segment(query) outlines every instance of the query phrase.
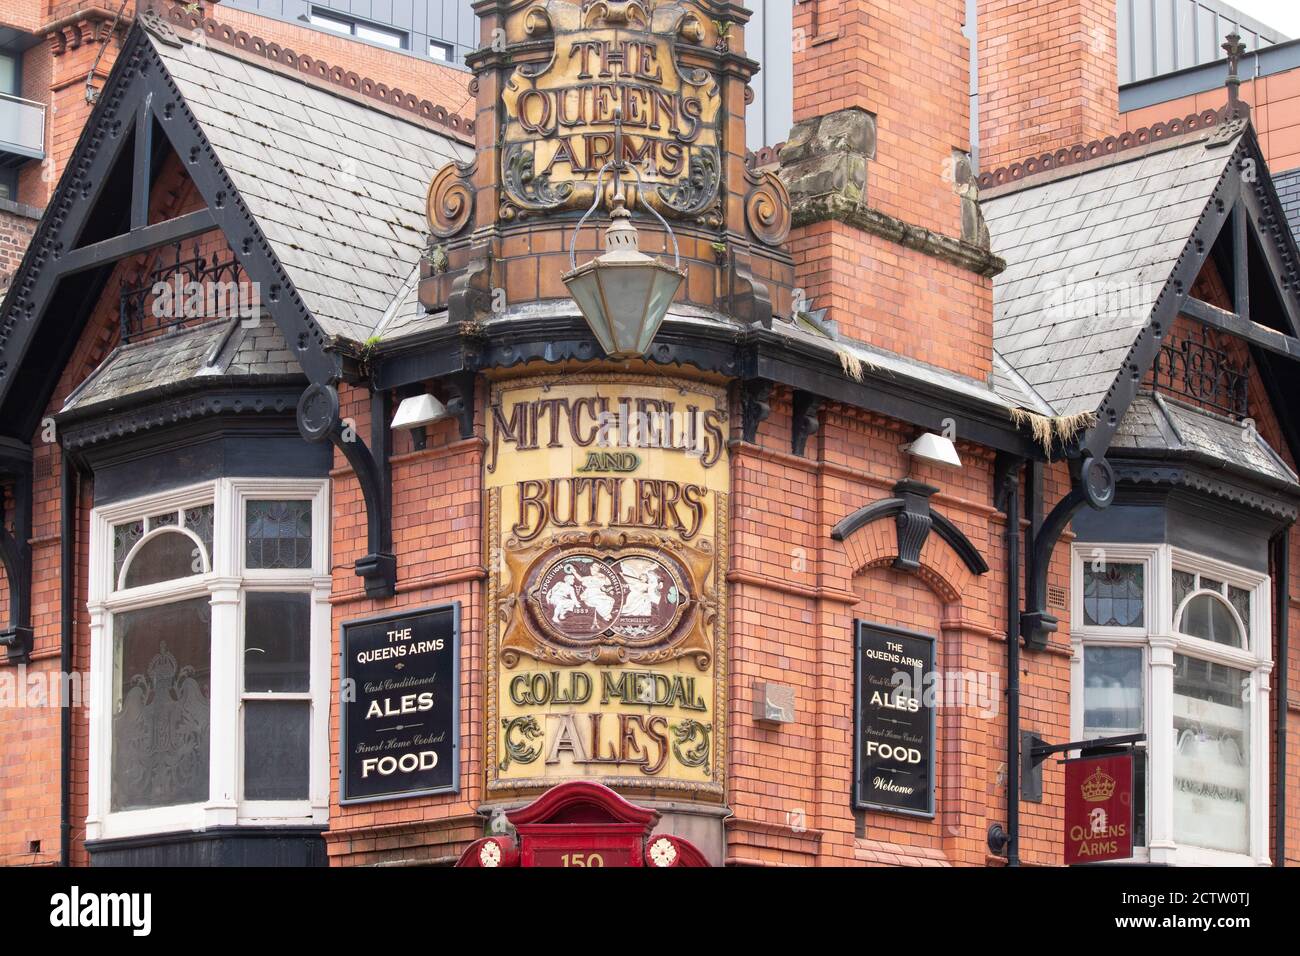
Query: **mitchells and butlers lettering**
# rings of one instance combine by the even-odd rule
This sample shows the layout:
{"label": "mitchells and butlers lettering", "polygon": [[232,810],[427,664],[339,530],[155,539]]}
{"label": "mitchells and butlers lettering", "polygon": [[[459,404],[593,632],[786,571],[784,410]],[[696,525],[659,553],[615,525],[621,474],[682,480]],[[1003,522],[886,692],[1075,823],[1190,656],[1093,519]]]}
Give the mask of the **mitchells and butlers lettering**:
{"label": "mitchells and butlers lettering", "polygon": [[495,685],[487,704],[489,790],[535,788],[570,779],[595,779],[629,788],[668,789],[716,798],[721,793],[724,758],[727,505],[729,484],[726,395],[717,387],[659,376],[623,376],[589,373],[494,383],[489,408],[486,466],[488,545],[491,562],[488,627],[489,669]]}

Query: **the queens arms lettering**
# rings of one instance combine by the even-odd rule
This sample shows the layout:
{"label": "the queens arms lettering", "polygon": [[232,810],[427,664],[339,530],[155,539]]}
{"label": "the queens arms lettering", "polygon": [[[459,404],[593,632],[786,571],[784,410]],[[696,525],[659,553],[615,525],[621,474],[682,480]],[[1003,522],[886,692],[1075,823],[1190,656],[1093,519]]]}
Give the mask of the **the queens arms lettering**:
{"label": "the queens arms lettering", "polygon": [[519,62],[507,75],[500,97],[504,112],[501,144],[502,216],[507,221],[546,210],[587,208],[594,198],[601,170],[612,161],[624,161],[636,169],[636,194],[668,217],[694,221],[711,212],[719,199],[723,164],[720,151],[724,116],[720,76],[701,62],[698,47],[702,34],[698,15],[687,5],[660,3],[650,10],[631,4],[593,4],[520,7],[505,27],[512,41],[531,44],[534,59]]}
{"label": "the queens arms lettering", "polygon": [[590,126],[610,127],[617,111],[628,134],[624,137],[622,159],[656,171],[659,176],[673,178],[685,172],[686,145],[698,140],[705,106],[698,96],[662,89],[664,74],[659,58],[659,49],[654,43],[629,40],[590,39],[572,43],[569,52],[580,84],[552,89],[530,88],[518,95],[518,122],[526,132],[547,137],[559,134],[560,140],[543,173],[549,175],[557,164],[565,164],[572,173],[593,173],[613,158],[614,137],[607,131],[588,131]]}

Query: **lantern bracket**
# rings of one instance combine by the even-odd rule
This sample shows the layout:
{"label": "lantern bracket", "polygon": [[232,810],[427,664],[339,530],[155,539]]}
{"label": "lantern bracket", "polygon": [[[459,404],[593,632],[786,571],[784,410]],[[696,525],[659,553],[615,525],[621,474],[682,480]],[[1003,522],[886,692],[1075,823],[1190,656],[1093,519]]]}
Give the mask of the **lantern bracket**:
{"label": "lantern bracket", "polygon": [[644,197],[644,185],[639,168],[635,165],[627,163],[622,157],[622,118],[621,109],[615,109],[614,115],[615,135],[614,153],[615,159],[606,162],[599,170],[592,204],[579,220],[574,229],[570,244],[571,270],[577,270],[576,245],[578,236],[586,221],[597,209],[603,198],[603,180],[607,171],[613,170],[614,203],[615,211],[624,207],[620,176],[623,171],[630,168],[637,178],[637,197],[645,207],[661,224],[672,242],[674,257],[674,269],[680,271],[680,256],[677,238],[666,220]]}

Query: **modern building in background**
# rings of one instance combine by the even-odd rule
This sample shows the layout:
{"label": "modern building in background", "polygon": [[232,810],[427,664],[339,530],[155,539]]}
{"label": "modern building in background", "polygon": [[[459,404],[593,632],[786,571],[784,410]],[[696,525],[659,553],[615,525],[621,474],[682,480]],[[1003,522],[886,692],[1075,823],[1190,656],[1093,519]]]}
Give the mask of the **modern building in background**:
{"label": "modern building in background", "polygon": [[241,9],[264,16],[304,23],[320,29],[351,36],[358,40],[463,67],[467,56],[478,44],[477,20],[468,0],[232,0],[226,0],[226,7]]}
{"label": "modern building in background", "polygon": [[[478,26],[469,0],[225,0],[225,6],[304,24],[355,38],[361,41],[461,66],[478,41]],[[792,122],[792,20],[794,0],[751,0],[744,4],[752,13],[750,54],[763,66],[753,85],[754,97],[747,133],[749,149],[755,150],[784,141]]]}
{"label": "modern building in background", "polygon": [[1221,45],[1229,34],[1239,35],[1248,55],[1266,50],[1289,39],[1272,28],[1249,17],[1220,0],[1117,0],[1117,44],[1120,86],[1126,85],[1217,62],[1222,59]]}

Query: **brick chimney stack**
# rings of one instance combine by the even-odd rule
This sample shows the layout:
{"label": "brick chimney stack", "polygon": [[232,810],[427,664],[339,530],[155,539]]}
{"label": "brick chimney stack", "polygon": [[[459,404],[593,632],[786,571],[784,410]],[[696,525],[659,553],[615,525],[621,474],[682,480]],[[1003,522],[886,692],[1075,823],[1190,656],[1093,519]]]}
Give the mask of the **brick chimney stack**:
{"label": "brick chimney stack", "polygon": [[989,172],[1026,157],[1115,134],[1119,127],[1115,0],[982,0],[978,5],[979,87],[979,167]]}
{"label": "brick chimney stack", "polygon": [[969,108],[970,42],[963,32],[966,0],[918,0],[905,4],[881,0],[805,0],[794,7],[794,127],[781,155],[781,175],[790,191],[796,227],[791,238],[798,280],[816,310],[825,308],[842,335],[973,378],[987,379],[992,361],[991,277],[1001,266],[990,254],[970,175]]}

